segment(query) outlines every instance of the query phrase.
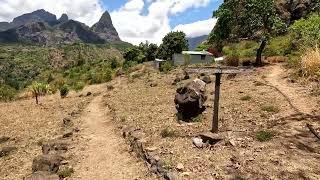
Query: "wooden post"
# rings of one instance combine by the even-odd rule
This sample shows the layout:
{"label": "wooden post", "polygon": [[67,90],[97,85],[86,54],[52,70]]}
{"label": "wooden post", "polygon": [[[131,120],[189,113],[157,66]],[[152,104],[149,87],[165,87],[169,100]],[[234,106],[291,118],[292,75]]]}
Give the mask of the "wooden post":
{"label": "wooden post", "polygon": [[212,131],[213,133],[217,133],[218,131],[219,112],[219,103],[220,93],[220,89],[221,79],[222,73],[219,72],[215,74],[216,76],[215,85],[215,89],[214,106],[214,112],[213,116]]}

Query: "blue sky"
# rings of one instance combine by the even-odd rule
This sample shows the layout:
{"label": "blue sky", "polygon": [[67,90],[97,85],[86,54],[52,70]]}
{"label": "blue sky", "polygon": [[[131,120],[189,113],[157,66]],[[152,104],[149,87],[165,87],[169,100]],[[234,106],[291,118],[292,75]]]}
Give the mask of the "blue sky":
{"label": "blue sky", "polygon": [[[193,8],[186,11],[177,15],[172,16],[170,19],[170,23],[171,27],[174,27],[180,24],[185,24],[207,19],[211,17],[212,15],[213,10],[216,10],[223,1],[224,0],[213,0],[208,6],[197,8]],[[111,12],[122,7],[128,0],[103,0],[103,5],[105,9]],[[148,5],[147,4],[144,8],[143,14],[147,14],[148,8],[147,10]]]}
{"label": "blue sky", "polygon": [[65,12],[71,19],[79,21],[91,26],[98,21],[103,13],[107,10],[110,14],[114,25],[121,39],[128,42],[135,44],[146,41],[160,44],[163,37],[170,31],[184,31],[188,37],[194,37],[209,34],[216,23],[216,19],[211,17],[214,10],[216,10],[223,0],[0,0],[0,22],[5,21],[10,22],[14,17],[40,9],[44,9],[54,14],[59,17]]}

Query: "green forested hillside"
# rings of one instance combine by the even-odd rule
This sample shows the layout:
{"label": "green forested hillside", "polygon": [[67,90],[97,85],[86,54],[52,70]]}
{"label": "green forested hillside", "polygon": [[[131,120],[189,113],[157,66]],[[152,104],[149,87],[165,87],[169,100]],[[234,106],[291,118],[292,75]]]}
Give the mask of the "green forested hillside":
{"label": "green forested hillside", "polygon": [[78,44],[55,46],[57,47],[44,47],[28,45],[21,45],[13,44],[0,46],[0,86],[3,86],[17,90],[21,90],[25,88],[34,81],[44,82],[50,84],[53,89],[57,89],[60,86],[66,84],[74,89],[81,89],[86,84],[90,84],[104,82],[110,80],[113,71],[121,64],[123,60],[121,51],[132,45],[126,43],[110,45],[97,45],[76,43]]}

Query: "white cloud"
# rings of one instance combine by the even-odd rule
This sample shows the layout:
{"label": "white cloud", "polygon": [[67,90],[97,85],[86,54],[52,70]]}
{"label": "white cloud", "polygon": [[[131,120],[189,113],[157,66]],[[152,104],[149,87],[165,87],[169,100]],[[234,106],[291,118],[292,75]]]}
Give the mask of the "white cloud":
{"label": "white cloud", "polygon": [[[189,36],[208,34],[215,23],[211,23],[212,19],[207,20],[184,25],[178,25],[176,28],[170,27],[170,17],[186,11],[191,8],[204,7],[215,0],[128,0],[127,3],[118,9],[110,12],[114,25],[118,32],[121,39],[134,44],[138,44],[147,40],[151,42],[159,44],[164,36],[169,32],[173,30],[182,30]],[[69,18],[82,22],[90,26],[97,22],[100,18],[104,10],[101,0],[0,0],[0,21],[12,21],[13,18],[26,13],[29,13],[38,9],[44,9],[56,15],[58,19],[63,13],[68,14]],[[146,13],[143,8],[148,8]]]}
{"label": "white cloud", "polygon": [[217,19],[213,18],[210,19],[201,21],[193,22],[195,23],[185,24],[179,25],[174,28],[174,31],[182,31],[186,33],[187,37],[195,37],[204,35],[208,35],[211,31],[215,25],[217,21]]}
{"label": "white cloud", "polygon": [[44,9],[56,15],[58,19],[63,13],[68,14],[69,18],[77,20],[87,24],[87,25],[91,25],[98,21],[104,11],[101,4],[99,0],[0,0],[0,21],[12,21],[14,17],[40,9]]}
{"label": "white cloud", "polygon": [[[126,4],[119,9],[111,12],[111,16],[113,20],[114,25],[118,32],[122,40],[130,42],[134,44],[138,44],[147,40],[147,41],[159,44],[164,36],[173,29],[170,26],[170,16],[178,14],[183,12],[191,8],[195,8],[207,6],[207,5],[214,0],[144,0],[148,3],[149,7],[147,7],[148,12],[145,16],[143,13],[143,7],[146,5],[143,0],[129,0]],[[192,32],[192,34],[208,34],[211,30],[214,25],[207,26],[209,22],[206,21],[206,27],[198,26],[199,33]],[[183,30],[190,30],[189,25],[188,28],[183,28]],[[210,31],[207,29],[211,27]],[[193,28],[193,31],[197,30]]]}

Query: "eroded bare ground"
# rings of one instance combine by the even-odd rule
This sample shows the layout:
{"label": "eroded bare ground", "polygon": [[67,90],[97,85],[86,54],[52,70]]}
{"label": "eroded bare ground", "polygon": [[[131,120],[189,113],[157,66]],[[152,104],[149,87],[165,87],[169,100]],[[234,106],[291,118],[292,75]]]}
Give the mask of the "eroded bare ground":
{"label": "eroded bare ground", "polygon": [[[142,129],[146,135],[146,144],[151,152],[164,161],[165,168],[175,170],[180,162],[179,178],[184,179],[228,179],[238,177],[254,179],[319,179],[320,143],[306,127],[306,123],[312,124],[319,133],[320,128],[319,115],[319,98],[310,96],[305,87],[287,81],[286,74],[280,64],[263,68],[245,71],[234,78],[223,77],[222,86],[220,132],[226,136],[225,140],[203,149],[196,148],[192,143],[191,138],[203,132],[208,132],[211,126],[214,84],[207,85],[208,93],[207,109],[201,122],[190,124],[181,124],[177,122],[175,114],[174,97],[176,88],[188,80],[172,85],[176,76],[182,76],[182,70],[176,70],[168,74],[161,74],[155,71],[151,67],[143,66],[132,78],[120,77],[110,83],[108,89],[106,84],[87,87],[84,91],[77,94],[71,94],[67,99],[62,99],[57,95],[48,96],[41,99],[42,105],[36,106],[33,100],[22,100],[10,103],[0,103],[0,116],[1,136],[11,137],[9,141],[0,144],[0,148],[7,147],[16,147],[17,149],[8,155],[0,158],[0,179],[20,179],[31,172],[32,159],[41,153],[41,142],[59,137],[66,131],[61,119],[68,117],[72,119],[73,125],[77,130],[69,140],[70,144],[68,152],[64,155],[69,165],[73,167],[75,171],[71,179],[158,179],[155,175],[150,174],[142,161],[136,158],[120,135],[122,128],[129,125]],[[262,130],[270,131],[275,135],[270,141],[264,142],[257,141],[256,134]],[[163,138],[160,133],[167,128],[173,130],[171,137]],[[93,96],[85,96],[88,91],[93,92]],[[192,75],[192,79],[199,75]]]}
{"label": "eroded bare ground", "polygon": [[[147,69],[141,70],[142,76],[135,79],[123,79],[119,85],[104,99],[105,103],[114,109],[116,115],[115,120],[119,126],[132,125],[142,129],[147,135],[147,144],[165,163],[166,168],[174,170],[179,163],[183,163],[183,169],[178,175],[183,179],[222,179],[238,177],[254,179],[299,179],[303,178],[310,179],[319,179],[320,144],[314,136],[306,127],[306,123],[310,123],[319,130],[320,125],[319,118],[319,98],[312,97],[298,85],[287,82],[281,66],[277,65],[246,71],[231,79],[224,77],[222,83],[222,87],[220,132],[227,135],[226,140],[209,148],[197,149],[192,143],[191,137],[203,132],[209,131],[211,124],[214,84],[209,84],[207,88],[209,98],[202,122],[189,125],[179,124],[176,119],[175,114],[174,97],[177,86],[171,84],[176,76],[182,76],[181,70],[177,70],[167,75],[158,73]],[[259,142],[256,138],[256,133],[262,130],[273,132],[274,136],[269,142]],[[170,128],[175,131],[173,137],[162,138],[160,134],[166,128]],[[297,113],[295,108],[304,113],[308,113],[308,115]]]}
{"label": "eroded bare ground", "polygon": [[63,124],[63,118],[69,118],[74,121],[76,129],[77,125],[77,121],[76,120],[85,106],[90,101],[92,97],[86,97],[86,96],[79,98],[77,94],[73,93],[67,98],[63,99],[62,100],[58,94],[40,98],[40,105],[36,105],[34,99],[21,100],[9,103],[0,103],[0,137],[3,136],[10,138],[9,140],[0,144],[0,149],[7,147],[12,147],[16,149],[6,156],[0,157],[0,180],[12,180],[21,179],[32,172],[31,168],[33,159],[37,156],[41,154],[41,143],[50,140],[60,137],[67,131]]}

